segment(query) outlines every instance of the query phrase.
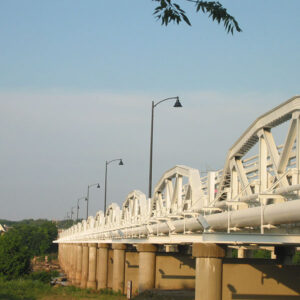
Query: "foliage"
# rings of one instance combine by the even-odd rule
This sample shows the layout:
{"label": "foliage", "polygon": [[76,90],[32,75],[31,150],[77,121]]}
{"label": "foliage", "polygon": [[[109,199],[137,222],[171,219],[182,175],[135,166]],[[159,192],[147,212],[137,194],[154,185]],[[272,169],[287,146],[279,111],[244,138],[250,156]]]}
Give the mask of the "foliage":
{"label": "foliage", "polygon": [[65,229],[69,228],[74,225],[75,222],[73,220],[67,219],[65,220],[57,221],[57,225],[58,229]]}
{"label": "foliage", "polygon": [[[253,258],[260,258],[269,259],[271,258],[271,254],[270,251],[262,249],[256,249],[258,250],[253,250]],[[238,258],[238,250],[236,249],[232,249],[232,258]]]}
{"label": "foliage", "polygon": [[[216,1],[187,0],[184,1],[195,4],[196,12],[201,12],[208,15],[208,17],[215,21],[219,23],[223,23],[225,30],[229,33],[233,34],[234,30],[241,32],[242,30],[239,25],[235,18],[228,13],[226,8],[224,8],[220,2]],[[171,21],[178,24],[183,21],[190,26],[191,26],[190,20],[187,16],[185,11],[176,3],[172,0],[152,0],[160,4],[154,9],[154,14],[158,20],[161,20],[161,24],[167,26]]]}
{"label": "foliage", "polygon": [[[125,296],[111,295],[99,295],[99,293],[88,290],[77,288],[73,286],[65,287],[51,287],[49,283],[46,283],[39,280],[34,280],[26,278],[8,281],[0,277],[0,300],[32,300],[43,299],[45,296],[45,299],[82,299],[80,298],[88,299],[111,300],[124,300],[127,298]],[[54,296],[60,296],[57,298]]]}
{"label": "foliage", "polygon": [[34,300],[39,298],[37,296],[41,294],[41,293],[46,294],[51,288],[51,286],[40,281],[19,279],[7,281],[7,280],[0,279],[0,299],[11,300]]}
{"label": "foliage", "polygon": [[13,230],[12,230],[7,233],[1,236],[0,237],[0,275],[5,276],[9,279],[17,277],[29,273],[30,269],[30,252],[27,246],[23,242],[22,237]]}
{"label": "foliage", "polygon": [[17,223],[16,221],[12,221],[4,219],[0,219],[0,224],[4,225],[2,224],[4,224],[8,226],[11,226]]}
{"label": "foliage", "polygon": [[296,251],[296,252],[293,258],[293,263],[299,265],[300,263],[300,251]]}
{"label": "foliage", "polygon": [[30,269],[30,257],[42,255],[52,252],[57,252],[57,245],[52,243],[57,237],[57,226],[50,221],[44,220],[30,221],[28,222],[18,222],[6,233],[0,237],[0,275],[6,276],[9,279],[15,278],[29,273]]}
{"label": "foliage", "polygon": [[21,236],[23,242],[29,249],[31,257],[43,255],[47,253],[57,252],[57,245],[52,243],[57,237],[57,229],[55,224],[50,221],[44,221],[42,222],[32,223],[26,224],[23,223],[15,225],[11,231],[12,231],[16,234]]}
{"label": "foliage", "polygon": [[261,249],[257,249],[259,250],[254,250],[253,257],[254,258],[259,258],[270,259],[271,257],[271,252],[267,250]]}

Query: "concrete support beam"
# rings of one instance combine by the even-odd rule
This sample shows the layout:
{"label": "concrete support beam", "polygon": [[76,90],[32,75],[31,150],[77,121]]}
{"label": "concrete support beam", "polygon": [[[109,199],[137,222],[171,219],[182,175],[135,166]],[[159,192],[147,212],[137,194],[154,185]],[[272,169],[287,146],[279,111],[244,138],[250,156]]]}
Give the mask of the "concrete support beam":
{"label": "concrete support beam", "polygon": [[86,288],[87,286],[88,277],[89,259],[89,249],[88,244],[84,243],[85,244],[82,244],[83,249],[82,252],[82,267],[81,282],[80,287],[82,288]]}
{"label": "concrete support beam", "polygon": [[96,275],[97,257],[97,244],[95,243],[90,243],[89,245],[88,243],[89,253],[89,260],[88,277],[87,288],[92,288],[90,289],[96,290],[97,285],[96,280]]}
{"label": "concrete support beam", "polygon": [[222,296],[222,259],[225,255],[225,250],[219,246],[215,244],[208,244],[194,243],[192,251],[193,255],[196,259],[196,270],[195,293],[195,300],[221,300]]}
{"label": "concrete support beam", "polygon": [[147,290],[155,288],[155,281],[156,259],[156,254],[157,248],[155,245],[149,244],[140,244],[136,247],[139,254],[139,282],[138,287],[139,285],[139,293],[144,291]]}
{"label": "concrete support beam", "polygon": [[107,279],[108,273],[108,252],[109,244],[100,244],[99,242],[97,252],[97,272],[96,276],[97,282],[97,290],[104,289],[108,288],[107,287],[107,283],[108,277]]}
{"label": "concrete support beam", "polygon": [[76,269],[75,284],[78,286],[80,286],[81,282],[82,266],[82,244],[77,244],[77,248],[76,263]]}
{"label": "concrete support beam", "polygon": [[112,244],[113,254],[113,291],[117,292],[120,291],[123,295],[124,291],[125,269],[125,256],[126,244]]}

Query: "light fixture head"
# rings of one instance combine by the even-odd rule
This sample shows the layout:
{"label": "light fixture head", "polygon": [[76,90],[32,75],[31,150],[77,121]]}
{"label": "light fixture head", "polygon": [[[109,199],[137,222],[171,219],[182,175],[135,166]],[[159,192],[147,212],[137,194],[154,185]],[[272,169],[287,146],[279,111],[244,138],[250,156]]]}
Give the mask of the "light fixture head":
{"label": "light fixture head", "polygon": [[176,101],[173,107],[177,108],[182,107],[182,105],[180,101],[179,102],[179,97],[177,97]]}
{"label": "light fixture head", "polygon": [[119,164],[121,166],[125,164],[123,162],[121,158]]}

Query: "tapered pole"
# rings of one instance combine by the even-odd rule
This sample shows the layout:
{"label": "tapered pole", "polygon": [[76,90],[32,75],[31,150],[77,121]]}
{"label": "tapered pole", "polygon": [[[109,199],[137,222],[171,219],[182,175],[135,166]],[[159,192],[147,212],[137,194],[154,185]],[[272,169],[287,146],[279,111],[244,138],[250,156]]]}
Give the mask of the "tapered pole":
{"label": "tapered pole", "polygon": [[104,215],[106,212],[107,196],[107,169],[108,163],[106,160],[105,171],[105,190],[104,205]]}
{"label": "tapered pole", "polygon": [[89,190],[90,186],[89,185],[87,191],[87,195],[86,202],[87,200],[86,213],[86,221],[88,219],[88,215],[89,201]]}
{"label": "tapered pole", "polygon": [[154,101],[152,101],[151,118],[151,126],[150,143],[150,155],[149,172],[149,183],[148,198],[151,198],[152,196],[152,169],[153,151],[153,131],[154,113]]}
{"label": "tapered pole", "polygon": [[76,220],[78,223],[79,209],[79,198],[77,201],[77,215]]}

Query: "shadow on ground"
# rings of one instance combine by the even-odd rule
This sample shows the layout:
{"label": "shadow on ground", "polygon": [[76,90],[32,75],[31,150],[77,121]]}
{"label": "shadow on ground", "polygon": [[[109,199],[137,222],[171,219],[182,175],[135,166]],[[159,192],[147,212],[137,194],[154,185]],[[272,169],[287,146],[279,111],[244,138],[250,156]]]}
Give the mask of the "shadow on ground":
{"label": "shadow on ground", "polygon": [[177,290],[179,291],[173,290],[150,290],[144,292],[133,298],[133,300],[183,300],[181,299],[188,300],[194,300],[195,295],[194,290]]}

